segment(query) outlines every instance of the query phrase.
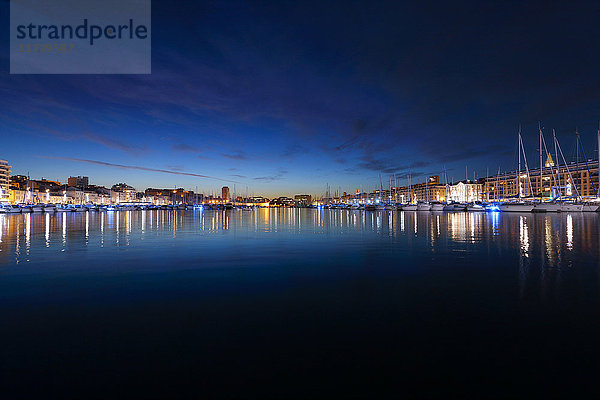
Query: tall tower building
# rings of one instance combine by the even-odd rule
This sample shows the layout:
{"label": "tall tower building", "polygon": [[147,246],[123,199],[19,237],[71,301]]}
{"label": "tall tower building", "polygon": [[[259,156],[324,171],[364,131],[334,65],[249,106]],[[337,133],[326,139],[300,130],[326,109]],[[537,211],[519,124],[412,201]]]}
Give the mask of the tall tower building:
{"label": "tall tower building", "polygon": [[223,201],[229,201],[230,199],[230,193],[229,188],[228,186],[224,186],[223,188],[222,186],[222,194],[221,199],[222,197]]}
{"label": "tall tower building", "polygon": [[11,167],[6,160],[0,160],[0,201],[5,201],[9,197],[10,181],[10,177]]}

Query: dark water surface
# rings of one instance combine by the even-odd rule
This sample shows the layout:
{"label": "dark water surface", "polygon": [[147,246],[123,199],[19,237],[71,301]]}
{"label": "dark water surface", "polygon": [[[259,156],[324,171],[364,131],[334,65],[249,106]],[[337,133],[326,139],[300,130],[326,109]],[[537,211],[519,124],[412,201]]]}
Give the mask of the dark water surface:
{"label": "dark water surface", "polygon": [[597,394],[600,357],[600,216],[593,214],[522,214],[379,212],[297,209],[261,209],[254,211],[146,211],[20,215],[0,215],[0,384],[1,398],[34,397],[121,398],[125,397],[176,398],[187,392],[199,398],[330,398],[334,396],[376,398],[463,396],[485,398],[550,398]]}

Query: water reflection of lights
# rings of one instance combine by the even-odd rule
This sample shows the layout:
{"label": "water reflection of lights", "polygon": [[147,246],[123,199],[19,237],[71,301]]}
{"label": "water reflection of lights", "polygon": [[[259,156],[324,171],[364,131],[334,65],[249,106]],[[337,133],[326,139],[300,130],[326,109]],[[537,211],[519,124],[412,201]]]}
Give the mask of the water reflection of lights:
{"label": "water reflection of lights", "polygon": [[223,228],[224,230],[228,230],[229,228],[229,213],[226,209],[224,212],[223,219]]}
{"label": "water reflection of lights", "polygon": [[21,247],[20,242],[21,234],[20,236],[19,231],[18,224],[17,227],[15,229],[16,236],[15,251],[15,262],[18,264],[20,260],[20,249]]}
{"label": "water reflection of lights", "polygon": [[66,244],[66,234],[67,230],[66,223],[66,212],[62,212],[61,215],[62,221],[62,239],[63,251],[64,251]]}
{"label": "water reflection of lights", "polygon": [[[280,231],[297,233],[300,241],[305,235],[316,234],[328,240],[345,235],[350,240],[370,241],[374,233],[398,243],[405,241],[408,247],[422,245],[426,240],[416,242],[412,235],[422,234],[435,241],[436,252],[453,251],[479,252],[482,248],[469,243],[488,243],[488,253],[503,248],[519,249],[526,266],[533,262],[536,268],[528,271],[527,279],[539,279],[538,266],[548,271],[571,265],[576,266],[580,256],[597,251],[594,240],[598,227],[593,223],[595,215],[578,216],[578,214],[518,215],[507,213],[460,213],[374,212],[357,210],[265,209],[251,211],[233,210],[222,211],[211,210],[187,212],[162,210],[73,213],[0,215],[0,255],[10,255],[11,261],[24,263],[27,258],[39,257],[41,250],[61,251],[60,235],[62,230],[62,252],[75,251],[85,245],[99,249],[124,245],[124,239],[132,245],[141,240],[158,237],[168,242],[171,232],[177,232],[178,239],[185,240],[190,231],[203,234],[221,233],[225,230],[244,232],[258,237],[260,233]],[[71,243],[67,247],[67,235]]]}
{"label": "water reflection of lights", "polygon": [[554,251],[552,231],[551,218],[550,216],[544,216],[544,241],[546,252],[546,256],[548,260],[552,263],[554,259]]}
{"label": "water reflection of lights", "polygon": [[100,239],[100,246],[103,247],[104,247],[104,227],[105,215],[104,212],[101,216],[101,221],[100,228],[101,232]]}
{"label": "water reflection of lights", "polygon": [[525,257],[529,257],[529,236],[527,222],[527,217],[521,216],[520,217],[520,239],[521,249]]}
{"label": "water reflection of lights", "polygon": [[415,212],[414,217],[414,234],[416,235],[418,231],[417,226],[417,215]]}
{"label": "water reflection of lights", "polygon": [[566,244],[568,249],[571,250],[573,249],[573,218],[571,214],[568,214],[567,217],[566,232],[567,230],[567,242]]}
{"label": "water reflection of lights", "polygon": [[31,238],[31,215],[32,214],[28,213],[25,216],[25,232],[26,250],[26,254],[29,255],[30,244]]}
{"label": "water reflection of lights", "polygon": [[88,245],[89,243],[89,219],[90,215],[89,210],[87,213],[86,211],[85,228],[85,244]]}
{"label": "water reflection of lights", "polygon": [[475,213],[471,213],[470,216],[470,238],[472,243],[475,243],[475,231],[476,217]]}
{"label": "water reflection of lights", "polygon": [[[468,233],[468,217],[472,218],[474,216],[463,212],[453,213],[448,214],[450,227],[450,236],[453,240],[462,241],[466,241]],[[471,231],[471,238],[474,238],[474,233],[475,232]]]}
{"label": "water reflection of lights", "polygon": [[126,231],[127,237],[131,232],[132,228],[131,223],[131,217],[132,211],[126,211]]}
{"label": "water reflection of lights", "polygon": [[500,213],[497,211],[493,211],[487,215],[491,215],[492,225],[492,235],[496,236],[499,235],[499,223]]}
{"label": "water reflection of lights", "polygon": [[404,232],[405,230],[405,213],[403,210],[400,214],[400,226],[401,232]]}
{"label": "water reflection of lights", "polygon": [[50,245],[50,215],[51,214],[47,213],[45,215],[45,243],[46,247],[49,247]]}

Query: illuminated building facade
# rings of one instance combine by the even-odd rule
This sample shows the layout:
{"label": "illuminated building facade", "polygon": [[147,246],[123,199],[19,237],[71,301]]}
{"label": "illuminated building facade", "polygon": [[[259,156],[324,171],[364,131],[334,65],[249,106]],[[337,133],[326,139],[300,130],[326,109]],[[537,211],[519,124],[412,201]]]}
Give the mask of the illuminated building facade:
{"label": "illuminated building facade", "polygon": [[525,170],[521,171],[520,178],[517,171],[509,172],[483,178],[482,196],[484,200],[497,201],[519,197],[519,191],[522,197],[534,197],[539,198],[541,193],[543,198],[550,199],[559,195],[564,197],[575,196],[590,198],[598,197],[598,161],[594,160],[575,162],[565,165],[556,166],[549,156],[543,168],[529,169],[529,173]]}
{"label": "illuminated building facade", "polygon": [[6,201],[10,194],[9,189],[10,191],[10,178],[11,166],[9,165],[7,160],[0,160],[0,201]]}
{"label": "illuminated building facade", "polygon": [[152,202],[155,204],[189,204],[197,202],[201,202],[205,200],[204,195],[197,195],[192,191],[188,191],[182,188],[172,189],[165,189],[147,188],[144,193],[145,199]]}
{"label": "illuminated building facade", "polygon": [[464,180],[448,187],[448,201],[458,202],[465,203],[469,203],[482,200],[481,195],[482,188],[482,184],[468,180]]}
{"label": "illuminated building facade", "polygon": [[393,188],[392,195],[396,202],[405,203],[409,203],[417,201],[445,201],[447,196],[447,186],[439,183],[439,176],[429,176],[425,183],[419,183],[409,186]]}
{"label": "illuminated building facade", "polygon": [[224,202],[228,202],[230,199],[230,191],[228,186],[224,186],[223,188],[222,186],[222,193],[221,197]]}
{"label": "illuminated building facade", "polygon": [[69,177],[68,180],[68,186],[79,188],[84,189],[82,188],[86,188],[89,184],[89,178],[84,176],[78,176],[76,177]]}
{"label": "illuminated building facade", "polygon": [[300,194],[294,196],[295,205],[299,207],[307,207],[311,205],[312,203],[312,196],[307,194]]}

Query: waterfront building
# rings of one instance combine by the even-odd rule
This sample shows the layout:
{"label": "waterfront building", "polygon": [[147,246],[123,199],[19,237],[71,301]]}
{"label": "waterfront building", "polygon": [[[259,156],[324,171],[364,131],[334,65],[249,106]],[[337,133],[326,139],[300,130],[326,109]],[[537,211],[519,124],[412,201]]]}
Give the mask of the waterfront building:
{"label": "waterfront building", "polygon": [[76,187],[72,187],[70,186],[66,189],[65,198],[66,202],[72,204],[81,204],[85,203],[85,195],[84,191]]}
{"label": "waterfront building", "polygon": [[248,204],[258,206],[264,207],[268,207],[270,204],[269,200],[261,196],[253,196],[255,197],[250,197],[248,200]]}
{"label": "waterfront building", "polygon": [[518,171],[502,173],[482,179],[482,199],[492,201],[500,201],[519,197],[519,190],[522,197],[542,197],[546,199],[551,199],[559,195],[563,197],[576,196],[587,198],[594,198],[598,196],[599,183],[598,178],[598,160],[591,160],[575,162],[564,165],[556,166],[549,156],[542,169],[538,168],[526,170],[522,170],[519,177]]}
{"label": "waterfront building", "polygon": [[409,186],[395,187],[392,191],[392,196],[395,201],[402,203],[409,203],[417,201],[446,201],[447,193],[447,185],[439,183],[439,176],[429,176],[425,182],[413,184]]}
{"label": "waterfront building", "polygon": [[224,202],[229,202],[230,200],[230,191],[228,186],[224,186],[223,188],[222,186],[222,193],[221,197]]}
{"label": "waterfront building", "polygon": [[[194,203],[196,200],[196,194],[192,191],[188,191],[182,188],[172,189],[166,189],[148,188],[143,192],[142,197],[145,197],[147,201],[150,201],[155,204],[167,204]],[[204,195],[198,196],[198,201],[200,202],[204,200]]]}
{"label": "waterfront building", "polygon": [[312,196],[307,194],[300,194],[294,196],[295,205],[299,207],[307,207],[311,205],[312,203]]}
{"label": "waterfront building", "polygon": [[69,177],[68,180],[68,186],[75,187],[82,189],[86,189],[89,184],[89,178],[85,176],[79,176],[75,177]]}
{"label": "waterfront building", "polygon": [[45,192],[48,191],[57,191],[61,189],[61,182],[57,181],[51,181],[43,178],[40,180],[30,180],[26,188],[28,188],[33,191]]}
{"label": "waterfront building", "polygon": [[11,166],[9,165],[7,160],[0,160],[0,201],[6,201],[10,195],[10,178]]}
{"label": "waterfront building", "polygon": [[10,176],[10,188],[14,190],[26,190],[28,183],[28,177],[24,175],[12,175],[14,176]]}
{"label": "waterfront building", "polygon": [[274,206],[285,207],[291,207],[295,205],[294,199],[292,199],[288,197],[278,197],[280,198],[273,199],[270,203],[270,205]]}
{"label": "waterfront building", "polygon": [[114,191],[126,193],[133,195],[134,195],[136,191],[134,187],[131,186],[124,183],[119,183],[112,186],[111,190]]}
{"label": "waterfront building", "polygon": [[469,203],[482,200],[481,194],[483,185],[480,183],[468,180],[464,180],[452,185],[449,185],[448,190],[448,201],[451,201],[465,203]]}

